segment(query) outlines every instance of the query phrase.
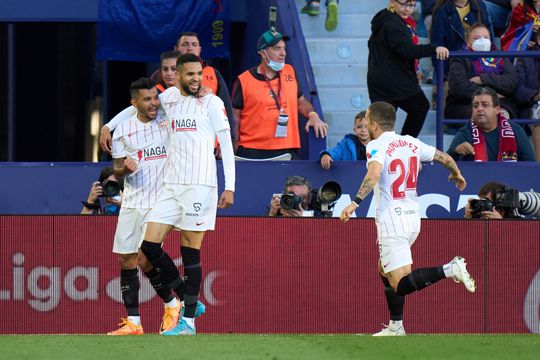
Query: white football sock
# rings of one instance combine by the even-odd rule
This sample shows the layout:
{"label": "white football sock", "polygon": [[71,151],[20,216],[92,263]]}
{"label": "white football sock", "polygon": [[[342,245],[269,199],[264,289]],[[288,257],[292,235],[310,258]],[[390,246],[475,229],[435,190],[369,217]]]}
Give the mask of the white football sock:
{"label": "white football sock", "polygon": [[142,324],[141,323],[140,316],[128,316],[128,321],[138,326]]}

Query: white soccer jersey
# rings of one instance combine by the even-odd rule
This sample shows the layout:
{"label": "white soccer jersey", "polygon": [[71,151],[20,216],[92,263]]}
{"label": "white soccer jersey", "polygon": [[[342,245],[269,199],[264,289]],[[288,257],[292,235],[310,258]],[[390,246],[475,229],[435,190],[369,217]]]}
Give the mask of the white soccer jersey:
{"label": "white soccer jersey", "polygon": [[374,190],[374,194],[377,206],[376,219],[380,236],[390,236],[397,234],[418,231],[419,221],[419,203],[416,189],[419,169],[421,161],[433,161],[436,149],[410,136],[401,136],[392,131],[385,132],[378,138],[369,142],[366,149],[367,157],[367,165],[374,161],[382,165],[382,170],[380,179]]}
{"label": "white soccer jersey", "polygon": [[162,186],[167,157],[168,135],[165,119],[159,117],[147,123],[140,122],[136,115],[119,124],[113,135],[112,158],[120,158],[127,157],[137,161],[137,168],[135,172],[126,176],[124,182],[124,189],[122,201],[122,208],[129,208],[148,209],[152,207]]}
{"label": "white soccer jersey", "polygon": [[196,184],[217,187],[217,170],[214,152],[216,133],[222,130],[230,129],[223,101],[212,93],[200,98],[192,96],[183,96],[177,87],[171,87],[160,95],[161,105],[166,113],[170,138],[169,157],[165,179],[165,183],[178,184]]}

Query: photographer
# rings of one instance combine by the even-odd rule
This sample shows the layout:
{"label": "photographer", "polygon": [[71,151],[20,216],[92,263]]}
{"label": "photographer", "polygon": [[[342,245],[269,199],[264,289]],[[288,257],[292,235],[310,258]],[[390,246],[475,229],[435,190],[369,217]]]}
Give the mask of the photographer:
{"label": "photographer", "polygon": [[[121,205],[121,199],[120,186],[116,178],[113,173],[113,170],[111,166],[107,166],[102,169],[98,180],[92,183],[89,195],[87,201],[82,201],[83,205],[81,212],[81,214],[99,214],[118,215]],[[100,197],[105,197],[105,205],[102,209]]]}
{"label": "photographer", "polygon": [[268,216],[293,217],[331,217],[334,206],[341,195],[341,188],[338,183],[330,181],[322,185],[320,189],[313,189],[310,183],[306,178],[299,176],[291,176],[286,179],[283,192],[282,194],[274,194],[271,201]]}
{"label": "photographer", "polygon": [[478,192],[479,199],[469,199],[465,209],[464,217],[468,219],[474,218],[487,219],[503,219],[522,218],[525,214],[536,219],[540,219],[540,193],[532,192],[519,192],[502,183],[494,182],[488,182],[481,187]]}

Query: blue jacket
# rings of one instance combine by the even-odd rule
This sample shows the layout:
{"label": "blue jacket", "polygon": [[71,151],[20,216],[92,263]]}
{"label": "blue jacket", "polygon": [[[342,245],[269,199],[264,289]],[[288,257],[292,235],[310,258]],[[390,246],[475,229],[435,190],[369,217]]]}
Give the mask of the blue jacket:
{"label": "blue jacket", "polygon": [[[439,8],[434,9],[430,34],[432,44],[436,46],[443,46],[447,48],[451,51],[457,51],[461,50],[466,46],[465,31],[462,23],[453,1],[449,1]],[[491,19],[485,5],[481,0],[476,3],[470,1],[470,12],[463,20],[470,25],[472,25],[478,22],[483,23],[490,31],[492,44],[494,40],[494,32]],[[448,67],[446,61],[445,73],[446,75]]]}
{"label": "blue jacket", "polygon": [[[358,139],[355,134],[347,134],[340,142],[330,149],[321,151],[320,156],[321,158],[324,154],[328,154],[334,160],[341,160],[345,161],[350,160],[366,160],[366,148]],[[357,146],[360,146],[360,152],[364,155],[357,159]]]}

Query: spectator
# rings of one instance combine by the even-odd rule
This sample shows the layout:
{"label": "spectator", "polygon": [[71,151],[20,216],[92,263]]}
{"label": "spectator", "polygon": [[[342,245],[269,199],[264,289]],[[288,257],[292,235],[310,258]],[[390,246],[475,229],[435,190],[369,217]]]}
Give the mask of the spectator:
{"label": "spectator", "polygon": [[[486,86],[493,88],[497,93],[503,110],[503,114],[506,119],[514,118],[517,114],[513,96],[518,84],[518,76],[510,60],[506,58],[456,58],[450,60],[450,68],[448,76],[448,82],[449,86],[445,109],[445,117],[455,119],[469,119],[471,115],[470,99],[475,91]],[[490,34],[485,25],[479,23],[473,25],[467,33],[467,47],[465,51],[490,51],[495,49],[490,40]]]}
{"label": "spectator", "polygon": [[485,162],[490,161],[510,162],[521,161],[535,161],[534,154],[526,135],[522,127],[506,120],[500,113],[499,98],[494,90],[486,86],[475,91],[472,97],[472,121],[464,126],[458,131],[449,148],[448,153],[456,160]]}
{"label": "spectator", "polygon": [[[490,34],[494,33],[491,21],[484,2],[480,0],[438,0],[433,12],[431,31],[431,43],[437,46],[443,46],[447,48],[451,51],[459,51],[466,47],[466,32],[469,27],[476,23],[481,23],[486,26]],[[445,64],[445,79],[448,72],[448,64]]]}
{"label": "spectator", "polygon": [[[515,69],[519,77],[518,86],[515,94],[515,98],[520,109],[519,118],[532,118],[531,110],[534,105],[540,103],[540,57],[528,57],[526,58],[518,58]],[[540,123],[531,125],[532,137],[537,161],[540,161]],[[540,33],[537,33],[535,39],[535,44],[530,50],[540,51]]]}
{"label": "spectator", "polygon": [[[420,18],[418,26],[418,32],[420,36],[426,37],[430,39],[430,32],[432,21],[433,10],[436,2],[436,0],[420,0],[421,7],[421,11]],[[422,63],[421,66],[422,69],[425,74],[424,82],[428,84],[433,84],[433,66],[430,60],[427,61]],[[420,28],[423,24],[423,33],[424,34],[420,35]]]}
{"label": "spectator", "polygon": [[297,82],[296,72],[291,65],[285,64],[286,48],[285,43],[289,38],[276,31],[266,31],[258,40],[257,50],[261,58],[260,64],[240,74],[233,88],[232,99],[236,127],[234,132],[239,135],[233,135],[233,139],[237,140],[235,144],[236,154],[244,158],[259,159],[274,157],[289,153],[293,159],[299,159],[300,142],[298,116],[298,112],[308,119],[305,128],[306,132],[313,126],[316,137],[327,137],[328,125],[323,122],[315,111],[312,105],[302,94]]}
{"label": "spectator", "polygon": [[367,81],[369,95],[371,102],[384,101],[392,104],[394,108],[403,108],[407,115],[401,134],[417,137],[421,130],[430,105],[419,84],[418,69],[418,59],[435,55],[441,59],[446,59],[448,55],[448,49],[430,44],[418,45],[418,38],[415,33],[415,22],[411,15],[415,7],[415,0],[390,0],[389,7],[378,12],[372,20],[372,33],[368,43],[369,51]]}
{"label": "spectator", "polygon": [[102,169],[98,180],[92,183],[89,195],[86,201],[82,201],[83,205],[81,212],[82,215],[95,214],[117,215],[119,213],[121,205],[121,193],[110,197],[105,197],[105,206],[102,208],[100,197],[104,197],[103,185],[107,182],[114,182],[119,188],[119,184],[113,172],[113,168],[111,166],[107,166]]}
{"label": "spectator", "polygon": [[513,8],[520,3],[520,0],[483,0],[488,12],[491,19],[494,30],[494,35],[500,34],[506,30],[508,23],[509,17]]}
{"label": "spectator", "polygon": [[528,39],[532,39],[532,41],[528,41],[528,47],[534,46],[534,37],[531,35],[538,30],[539,24],[540,0],[523,0],[513,8],[509,24],[507,29],[501,37],[501,48],[506,51],[513,50],[520,50],[522,48],[516,44],[514,40],[520,39],[529,24],[531,24],[532,28],[528,35]]}
{"label": "spectator", "polygon": [[[327,13],[325,21],[325,27],[327,31],[334,31],[338,24],[338,8],[339,0],[326,0],[325,5],[327,9]],[[311,16],[315,16],[319,14],[320,10],[320,1],[316,0],[306,0],[306,5],[301,9],[301,13],[303,13]]]}
{"label": "spectator", "polygon": [[329,169],[331,166],[331,162],[338,160],[352,161],[359,160],[366,160],[366,146],[370,139],[365,116],[366,112],[362,111],[356,115],[354,122],[353,130],[353,134],[348,134],[337,144],[332,149],[324,150],[320,153],[320,160],[321,166],[325,169]]}
{"label": "spectator", "polygon": [[181,54],[177,50],[173,51],[163,52],[160,57],[161,62],[161,66],[159,71],[161,82],[157,83],[156,88],[158,91],[158,93],[162,93],[169,87],[177,85],[178,81],[176,77],[176,62],[178,58]]}

